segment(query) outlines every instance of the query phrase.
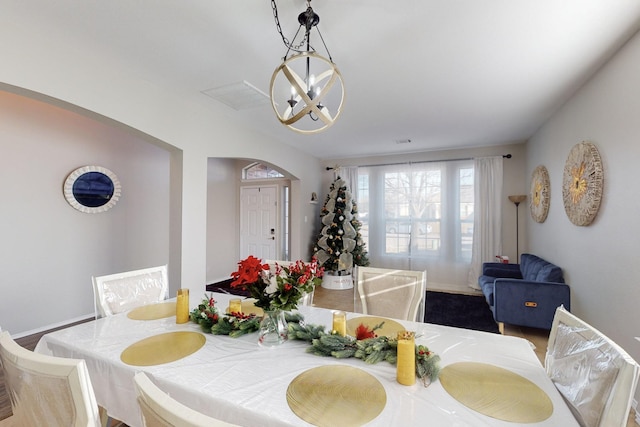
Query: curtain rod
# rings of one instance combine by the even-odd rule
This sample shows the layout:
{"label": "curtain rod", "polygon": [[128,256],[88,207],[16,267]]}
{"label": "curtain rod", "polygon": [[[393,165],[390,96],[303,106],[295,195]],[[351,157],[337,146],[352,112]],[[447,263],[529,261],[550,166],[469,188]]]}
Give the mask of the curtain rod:
{"label": "curtain rod", "polygon": [[[468,160],[472,160],[475,158],[471,158],[459,158],[455,159],[435,160],[429,160],[414,162],[406,162],[388,163],[384,164],[364,165],[360,165],[357,167],[365,167],[386,166],[406,164],[418,164],[423,163],[442,162],[461,161]],[[332,167],[327,166],[325,170],[333,170],[341,168],[337,166]],[[512,158],[512,154],[506,154],[501,157],[509,159]]]}

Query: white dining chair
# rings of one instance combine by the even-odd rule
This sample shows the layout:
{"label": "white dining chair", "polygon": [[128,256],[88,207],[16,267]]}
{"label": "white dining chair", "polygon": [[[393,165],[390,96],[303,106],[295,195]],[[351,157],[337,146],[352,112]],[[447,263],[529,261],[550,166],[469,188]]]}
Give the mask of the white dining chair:
{"label": "white dining chair", "polygon": [[406,270],[365,267],[357,266],[356,271],[356,290],[360,303],[362,313],[420,322],[424,322],[427,272]]}
{"label": "white dining chair", "polygon": [[[276,268],[276,264],[282,267],[289,267],[292,263],[292,261],[280,260],[265,260],[264,264],[268,264],[272,273],[275,273]],[[313,301],[315,290],[310,291],[312,292],[304,293],[300,299],[298,305],[305,306],[313,306]]]}
{"label": "white dining chair", "polygon": [[565,399],[580,424],[586,427],[626,427],[632,402],[640,373],[640,365],[617,344],[599,331],[560,306],[556,310],[549,338],[545,361],[546,372]]}
{"label": "white dining chair", "polygon": [[137,399],[142,415],[143,427],[228,427],[233,425],[205,415],[180,403],[156,386],[145,373],[139,372],[134,377],[134,381],[137,395]]}
{"label": "white dining chair", "polygon": [[123,312],[139,306],[162,301],[168,298],[168,288],[167,265],[101,276],[93,276],[92,280],[94,292],[96,318],[104,317]]}
{"label": "white dining chair", "polygon": [[85,361],[51,356],[35,353],[21,346],[14,341],[8,332],[0,332],[0,362],[4,375],[4,379],[11,403],[13,414],[5,424],[24,427],[39,426],[58,427],[100,427],[99,411]]}

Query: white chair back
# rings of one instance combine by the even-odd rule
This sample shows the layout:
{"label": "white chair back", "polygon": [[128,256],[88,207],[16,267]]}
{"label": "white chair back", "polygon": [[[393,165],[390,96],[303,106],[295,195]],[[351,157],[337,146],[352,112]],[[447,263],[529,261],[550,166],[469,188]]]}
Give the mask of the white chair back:
{"label": "white chair back", "polygon": [[587,427],[595,427],[626,426],[634,394],[640,373],[640,366],[618,345],[596,329],[567,311],[562,305],[556,311],[549,338],[545,362],[545,366],[547,373],[569,405],[580,424]]}
{"label": "white chair back", "polygon": [[167,266],[161,266],[101,276],[92,277],[95,301],[96,318],[106,317],[126,311],[139,306],[162,301],[168,298],[168,289]]}
{"label": "white chair back", "polygon": [[360,300],[362,313],[413,321],[424,322],[424,301],[426,297],[426,289],[427,271],[400,270],[357,266],[356,271],[356,291]]}
{"label": "white chair back", "polygon": [[87,369],[85,361],[51,356],[35,353],[17,344],[11,337],[9,332],[0,332],[0,363],[2,367],[6,386],[14,415],[10,418],[12,423],[19,426],[78,427],[100,427],[100,419],[98,407]]}
{"label": "white chair back", "polygon": [[213,418],[196,411],[184,405],[172,398],[155,385],[144,372],[139,372],[134,377],[134,381],[137,394],[137,400],[142,413],[143,427],[228,427],[234,425]]}

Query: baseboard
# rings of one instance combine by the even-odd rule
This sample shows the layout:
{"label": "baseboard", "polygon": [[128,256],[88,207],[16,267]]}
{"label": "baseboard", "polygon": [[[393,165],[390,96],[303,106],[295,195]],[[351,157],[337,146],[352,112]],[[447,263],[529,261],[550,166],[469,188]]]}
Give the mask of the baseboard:
{"label": "baseboard", "polygon": [[32,335],[67,326],[75,323],[80,322],[86,321],[95,318],[95,313],[92,313],[72,319],[67,320],[53,324],[48,325],[41,328],[34,329],[29,331],[22,332],[14,335],[11,335],[13,339],[17,339]]}

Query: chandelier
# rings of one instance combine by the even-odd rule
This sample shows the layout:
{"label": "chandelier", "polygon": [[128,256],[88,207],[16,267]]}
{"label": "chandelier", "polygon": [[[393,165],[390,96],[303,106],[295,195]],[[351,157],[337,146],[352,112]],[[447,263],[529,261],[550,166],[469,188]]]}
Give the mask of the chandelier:
{"label": "chandelier", "polygon": [[[344,87],[341,74],[334,63],[317,26],[320,19],[310,6],[311,0],[307,0],[307,9],[298,15],[299,28],[291,42],[283,35],[278,16],[275,0],[271,0],[273,12],[277,29],[287,49],[282,64],[277,67],[272,76],[270,86],[270,96],[273,108],[280,122],[292,130],[305,134],[317,133],[330,127],[340,115],[344,99]],[[329,59],[318,54],[311,42],[311,32],[314,27]]]}

